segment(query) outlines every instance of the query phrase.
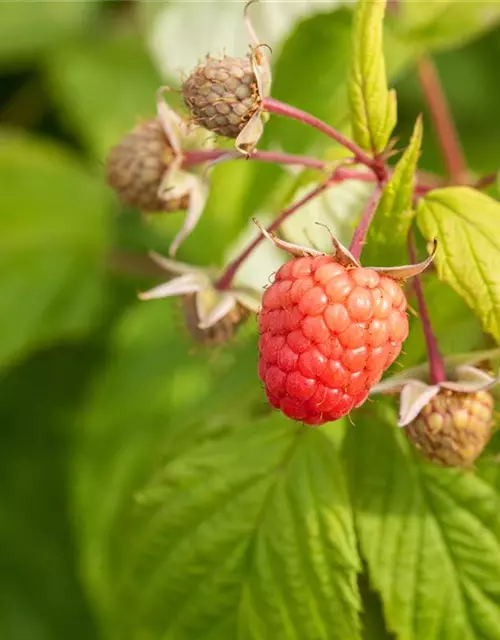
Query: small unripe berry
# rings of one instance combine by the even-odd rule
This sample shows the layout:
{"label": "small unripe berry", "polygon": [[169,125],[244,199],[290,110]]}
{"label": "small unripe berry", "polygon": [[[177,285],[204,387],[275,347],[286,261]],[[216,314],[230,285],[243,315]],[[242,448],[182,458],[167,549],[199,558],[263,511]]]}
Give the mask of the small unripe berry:
{"label": "small unripe berry", "polygon": [[225,57],[221,60],[208,57],[206,61],[195,68],[183,85],[182,92],[184,101],[190,112],[196,124],[216,133],[231,138],[236,138],[260,106],[261,100],[259,93],[257,79],[253,70],[250,58],[241,58]]}
{"label": "small unripe berry", "polygon": [[473,463],[483,450],[491,435],[493,400],[491,394],[486,391],[479,391],[475,393],[460,393],[442,388],[437,395],[431,399],[417,417],[405,429],[408,439],[419,451],[432,461],[445,466],[467,467]]}
{"label": "small unripe berry", "polygon": [[259,376],[264,384],[270,403],[289,417],[311,425],[318,425],[339,419],[365,402],[371,387],[379,381],[385,369],[390,366],[399,354],[408,332],[405,297],[400,285],[392,278],[373,269],[345,266],[330,255],[295,257],[279,269],[274,282],[265,291],[259,316],[260,342]]}
{"label": "small unripe berry", "polygon": [[164,198],[159,196],[159,189],[167,168],[173,159],[172,148],[166,136],[158,118],[154,118],[139,125],[119,142],[109,153],[106,167],[108,184],[115,190],[123,201],[145,212],[167,212],[188,209],[189,195],[173,198]]}

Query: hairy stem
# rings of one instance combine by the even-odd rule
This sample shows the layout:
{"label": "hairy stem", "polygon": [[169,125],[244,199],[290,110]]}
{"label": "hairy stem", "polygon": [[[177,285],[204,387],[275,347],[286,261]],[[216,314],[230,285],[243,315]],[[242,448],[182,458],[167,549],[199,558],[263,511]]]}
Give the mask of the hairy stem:
{"label": "hairy stem", "polygon": [[[257,237],[228,265],[214,287],[221,290],[229,288],[237,271],[244,262],[249,256],[263,240],[264,236],[259,233]],[[270,233],[276,229],[290,216],[303,206],[327,189],[334,181],[333,176],[317,186],[309,192],[302,198],[281,212],[279,216],[267,227],[267,231]]]}
{"label": "hairy stem", "polygon": [[449,179],[453,184],[461,184],[466,180],[467,168],[463,152],[448,103],[440,82],[436,68],[433,62],[427,58],[421,58],[418,64],[418,71],[419,79],[431,116]]}
{"label": "hairy stem", "polygon": [[[439,350],[437,340],[432,328],[419,276],[415,276],[413,280],[413,285],[417,300],[427,351],[429,364],[430,380],[431,384],[438,384],[446,379],[446,374],[443,360]],[[411,262],[416,264],[415,250],[411,230],[408,236],[408,250]]]}
{"label": "hairy stem", "polygon": [[349,249],[352,255],[359,260],[368,231],[379,202],[382,191],[382,187],[379,183],[375,189],[370,199],[354,232]]}
{"label": "hairy stem", "polygon": [[293,119],[317,129],[339,143],[353,153],[354,157],[357,162],[366,166],[373,170],[380,182],[386,179],[386,169],[383,162],[378,158],[373,158],[366,154],[359,146],[332,127],[321,120],[306,112],[272,98],[268,97],[263,99],[263,107],[267,112],[287,117]]}

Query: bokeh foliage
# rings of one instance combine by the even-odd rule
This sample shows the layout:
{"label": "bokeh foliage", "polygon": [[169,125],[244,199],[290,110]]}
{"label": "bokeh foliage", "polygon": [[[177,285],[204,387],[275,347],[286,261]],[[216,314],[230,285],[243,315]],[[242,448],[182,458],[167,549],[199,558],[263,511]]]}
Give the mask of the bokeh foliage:
{"label": "bokeh foliage", "polygon": [[[498,474],[487,464],[468,480],[415,461],[395,425],[391,402],[365,408],[353,427],[346,421],[307,433],[268,411],[255,373],[257,336],[252,322],[232,344],[210,351],[191,345],[175,303],[137,303],[136,292],[151,285],[152,279],[109,269],[110,252],[165,250],[181,220],[176,213],[160,230],[145,226],[137,212],[122,209],[104,185],[103,165],[107,149],[139,121],[155,113],[155,90],[162,81],[177,85],[184,59],[161,61],[151,42],[173,8],[168,2],[0,2],[0,500],[0,637],[4,640],[130,639],[339,638],[417,638],[498,638],[500,625],[498,498]],[[420,54],[434,54],[472,171],[481,174],[497,169],[500,146],[498,64],[500,49],[500,9],[495,3],[457,0],[414,2],[401,0],[398,14],[386,17],[385,44],[388,80],[398,91],[398,124],[395,133],[406,147],[419,112],[425,111],[420,168],[442,173],[441,159],[418,87],[414,65]],[[348,76],[353,6],[332,2],[296,9],[273,44],[274,96],[304,109],[349,133]],[[298,191],[297,179],[281,168],[236,161],[214,168],[210,201],[200,225],[179,254],[186,261],[219,264],[255,213],[272,214]],[[498,318],[487,314],[488,280],[468,281],[463,303],[461,284],[444,271],[444,282],[425,278],[432,319],[445,354],[490,345],[489,330],[498,340]],[[261,146],[333,156],[339,152],[312,130],[272,117]],[[443,204],[431,196],[418,213],[418,223],[425,236],[441,223],[451,246],[462,230],[447,220]],[[184,24],[208,29],[220,12],[216,2],[184,5]],[[417,364],[426,358],[419,322],[414,320],[401,364]],[[198,49],[202,34],[188,28],[179,34],[179,51]],[[476,230],[481,242],[495,243],[495,221]],[[402,255],[400,246],[382,257],[389,263]],[[395,208],[406,202],[404,192],[395,197]]]}

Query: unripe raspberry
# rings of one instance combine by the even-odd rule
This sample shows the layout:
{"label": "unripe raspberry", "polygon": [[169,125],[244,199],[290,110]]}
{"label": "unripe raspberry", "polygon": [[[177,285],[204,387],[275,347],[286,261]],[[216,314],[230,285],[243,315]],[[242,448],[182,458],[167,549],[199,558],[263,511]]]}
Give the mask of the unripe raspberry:
{"label": "unripe raspberry", "polygon": [[158,193],[167,168],[173,159],[172,148],[166,136],[158,118],[154,118],[139,125],[119,142],[109,153],[107,161],[107,182],[118,194],[123,201],[136,207],[145,212],[153,212],[187,210],[189,202],[189,195],[172,198],[161,198]]}
{"label": "unripe raspberry", "polygon": [[226,56],[222,59],[216,59],[208,57],[206,61],[198,66],[194,70],[184,83],[182,90],[184,101],[191,113],[195,122],[205,128],[218,134],[231,138],[236,138],[260,106],[261,100],[259,93],[257,78],[252,67],[251,58],[235,58]]}
{"label": "unripe raspberry", "polygon": [[373,269],[343,265],[332,256],[318,255],[293,258],[279,269],[274,282],[265,291],[259,316],[259,375],[264,384],[270,403],[289,417],[311,425],[318,425],[341,418],[366,401],[371,386],[379,381],[384,371],[398,356],[408,332],[405,297],[401,287],[396,280]]}
{"label": "unripe raspberry", "polygon": [[480,454],[490,438],[492,422],[493,398],[487,391],[479,391],[475,393],[460,393],[442,388],[437,395],[431,399],[415,419],[405,428],[409,441],[429,459],[444,466],[453,466],[466,467],[471,465]]}
{"label": "unripe raspberry", "polygon": [[196,298],[196,294],[188,294],[181,297],[181,302],[184,313],[185,323],[191,337],[197,342],[207,346],[213,346],[223,344],[229,341],[234,335],[239,327],[250,316],[250,311],[246,308],[239,304],[233,307],[227,314],[222,317],[214,324],[205,328],[200,328],[200,319],[198,313]]}

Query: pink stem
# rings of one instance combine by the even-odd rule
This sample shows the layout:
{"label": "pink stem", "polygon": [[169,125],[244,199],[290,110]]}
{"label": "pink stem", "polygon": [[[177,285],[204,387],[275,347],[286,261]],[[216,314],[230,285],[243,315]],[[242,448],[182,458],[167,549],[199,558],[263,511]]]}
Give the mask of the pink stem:
{"label": "pink stem", "polygon": [[452,115],[435,66],[431,59],[423,58],[419,62],[417,67],[420,84],[430,111],[435,131],[437,136],[448,175],[452,183],[457,184],[463,183],[467,173],[467,166]]}
{"label": "pink stem", "polygon": [[373,158],[369,156],[357,145],[331,126],[310,114],[287,104],[281,102],[270,97],[263,98],[263,109],[268,112],[273,114],[280,115],[293,119],[317,129],[339,143],[353,153],[356,161],[372,169],[380,181],[384,180],[386,176],[386,171],[383,163],[377,158]]}
{"label": "pink stem", "polygon": [[[413,284],[417,300],[421,322],[426,343],[429,363],[430,377],[431,384],[438,384],[446,380],[446,374],[443,360],[439,350],[437,340],[432,328],[419,276],[415,276],[413,280]],[[415,250],[411,233],[411,230],[408,236],[408,249],[411,262],[416,264]]]}
{"label": "pink stem", "polygon": [[382,191],[382,187],[379,183],[375,189],[362,215],[361,219],[354,232],[349,249],[354,257],[359,260],[369,227],[372,221],[378,205]]}
{"label": "pink stem", "polygon": [[183,151],[183,168],[207,162],[215,161],[223,158],[232,159],[244,159],[283,164],[290,165],[297,165],[320,170],[325,170],[328,166],[327,162],[314,158],[306,156],[267,151],[254,151],[248,158],[240,152],[236,150],[227,150],[220,149],[216,150],[205,150]]}
{"label": "pink stem", "polygon": [[[263,240],[264,236],[260,233],[243,251],[239,256],[228,265],[216,284],[215,287],[220,290],[229,288],[237,271],[243,263],[248,257]],[[334,182],[333,177],[330,178],[313,189],[302,198],[281,212],[281,214],[267,227],[267,231],[270,233],[280,226],[280,224],[300,208],[316,197],[324,191]]]}

